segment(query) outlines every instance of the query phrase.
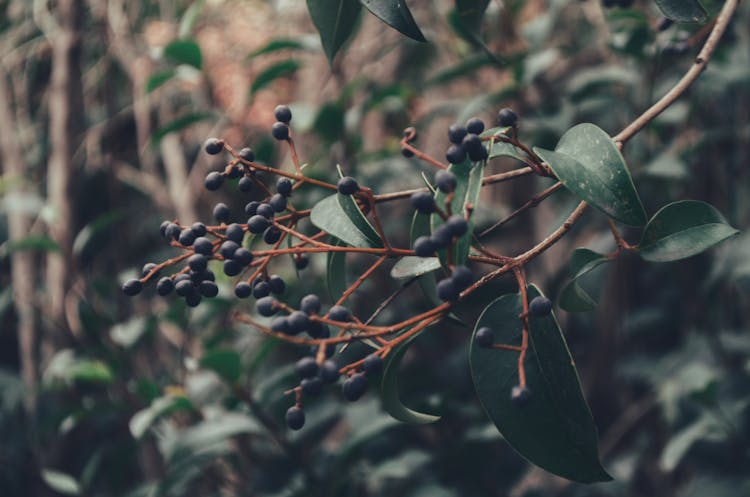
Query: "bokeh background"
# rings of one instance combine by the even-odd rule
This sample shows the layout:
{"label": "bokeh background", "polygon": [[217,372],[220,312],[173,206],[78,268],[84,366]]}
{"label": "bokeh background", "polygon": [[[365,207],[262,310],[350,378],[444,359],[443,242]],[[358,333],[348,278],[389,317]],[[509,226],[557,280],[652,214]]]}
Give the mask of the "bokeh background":
{"label": "bokeh background", "polygon": [[[308,425],[296,434],[283,427],[283,412],[292,403],[282,392],[296,383],[291,366],[305,351],[263,337],[231,320],[231,311],[253,309],[232,297],[230,279],[220,279],[221,296],[191,311],[179,300],[121,296],[120,285],[147,263],[176,255],[158,235],[161,220],[208,221],[218,200],[240,212],[248,196],[231,187],[208,193],[202,178],[224,162],[200,151],[205,138],[218,135],[235,147],[252,146],[261,162],[290,168],[289,155],[270,136],[274,105],[289,102],[295,115],[291,125],[302,159],[317,178],[336,179],[336,164],[381,193],[419,186],[429,166],[400,156],[398,142],[405,126],[417,126],[420,148],[440,159],[447,147],[446,126],[476,115],[491,123],[499,107],[512,106],[521,117],[521,136],[526,143],[549,147],[573,124],[589,121],[614,134],[677,82],[706,36],[705,26],[680,24],[659,32],[660,15],[651,1],[638,0],[629,8],[604,9],[598,0],[492,0],[480,28],[469,33],[457,23],[453,2],[413,0],[408,3],[430,43],[412,42],[368,15],[359,19],[356,36],[329,67],[303,1],[211,0],[0,0],[0,475],[0,494],[7,496],[405,496],[620,496],[731,497],[750,494],[750,293],[750,4],[744,3],[705,73],[686,95],[626,146],[626,157],[649,215],[668,202],[689,198],[712,202],[743,234],[709,252],[681,262],[655,265],[627,255],[589,275],[583,285],[601,301],[596,310],[582,315],[557,311],[599,429],[603,462],[616,480],[591,486],[573,484],[533,468],[504,443],[475,398],[468,368],[469,328],[445,323],[421,337],[405,357],[400,389],[407,404],[441,413],[441,420],[425,427],[400,424],[382,411],[374,391],[350,405],[334,390],[306,406]],[[554,297],[566,280],[569,254],[579,246],[605,251],[613,246],[604,219],[593,212],[566,238],[529,267],[529,278]],[[563,192],[484,240],[507,255],[531,246],[558,224],[576,200]],[[477,218],[481,228],[518,207],[545,185],[533,177],[483,191]],[[298,278],[290,262],[272,268],[287,279],[290,302],[313,291],[326,296],[323,254]],[[397,288],[386,271],[353,295],[352,308],[365,313]],[[383,208],[388,231],[401,246],[408,245],[410,208],[404,201]],[[488,301],[514,289],[513,280],[499,280],[458,310],[469,324]],[[389,308],[390,318],[408,315],[423,307],[416,290]],[[499,172],[516,165],[498,160],[490,166]],[[305,199],[311,206],[321,192],[310,191]],[[639,233],[626,230],[625,237],[635,244]],[[722,2],[706,1],[713,15]],[[353,274],[361,260],[347,261]],[[238,373],[238,386],[224,381]]]}

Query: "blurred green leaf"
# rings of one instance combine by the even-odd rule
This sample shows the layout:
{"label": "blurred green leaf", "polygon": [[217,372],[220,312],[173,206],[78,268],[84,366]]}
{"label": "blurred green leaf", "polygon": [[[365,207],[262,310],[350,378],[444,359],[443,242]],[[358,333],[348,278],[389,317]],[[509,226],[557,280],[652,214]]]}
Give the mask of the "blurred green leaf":
{"label": "blurred green leaf", "polygon": [[205,2],[204,0],[195,0],[189,6],[181,18],[178,30],[178,37],[183,38],[188,37],[193,31],[194,26],[200,15]]}
{"label": "blurred green leaf", "polygon": [[144,316],[135,316],[124,322],[114,325],[110,330],[110,339],[116,344],[126,348],[132,347],[148,329],[148,319]]}
{"label": "blurred green leaf", "polygon": [[405,35],[417,41],[424,42],[426,41],[420,29],[414,20],[413,17],[404,0],[359,0],[362,5],[377,17],[390,26]]}
{"label": "blurred green leaf", "polygon": [[342,139],[345,132],[345,126],[344,122],[345,116],[344,110],[342,106],[333,102],[327,102],[321,106],[317,113],[312,127],[313,131],[317,134],[327,143],[333,143]]}
{"label": "blurred green leaf", "polygon": [[9,240],[0,246],[0,258],[4,258],[10,256],[13,252],[24,251],[58,252],[60,252],[60,247],[55,241],[48,237],[43,235],[33,235],[21,239]]}
{"label": "blurred green leaf", "polygon": [[538,148],[533,149],[550,167],[561,182],[577,196],[614,219],[630,226],[641,226],[646,224],[646,215],[620,151],[610,137],[603,130],[592,124],[584,123],[571,128],[561,138],[554,152]]}
{"label": "blurred green leaf", "polygon": [[323,49],[330,63],[332,62],[336,54],[352,34],[361,11],[361,6],[357,1],[349,0],[307,0],[307,7],[314,24],[320,36]]}
{"label": "blurred green leaf", "polygon": [[239,378],[242,372],[241,358],[238,352],[232,349],[212,349],[204,353],[200,360],[200,365],[215,372],[224,379],[230,383],[236,382]]}
{"label": "blurred green leaf", "polygon": [[278,38],[272,40],[265,45],[249,54],[248,56],[249,60],[258,56],[285,50],[300,50],[308,48],[306,44],[299,40],[295,39]]}
{"label": "blurred green leaf", "polygon": [[82,490],[81,487],[75,478],[68,474],[54,470],[46,469],[42,469],[41,474],[43,480],[50,488],[56,492],[66,495],[81,495]]}
{"label": "blurred green leaf", "polygon": [[338,194],[334,194],[318,202],[313,208],[310,217],[312,223],[320,229],[354,247],[383,247],[380,238],[356,205],[351,197]]}
{"label": "blurred green leaf", "polygon": [[258,91],[266,87],[274,81],[280,78],[289,76],[295,73],[302,65],[300,62],[294,59],[286,59],[275,63],[270,66],[257,75],[253,81],[249,92],[251,96],[255,94]]}
{"label": "blurred green leaf", "polygon": [[135,413],[129,421],[129,429],[132,436],[136,439],[140,439],[148,430],[160,417],[175,411],[182,410],[192,410],[192,405],[188,399],[183,395],[172,395],[170,394],[154,399],[149,406]]}
{"label": "blurred green leaf", "polygon": [[679,22],[697,22],[702,23],[707,20],[707,12],[698,0],[655,0],[657,5],[666,18]]}
{"label": "blurred green leaf", "polygon": [[659,210],[648,223],[645,229],[637,252],[646,260],[653,262],[663,262],[679,260],[696,255],[721,242],[739,233],[739,231],[727,224],[722,215],[712,206],[704,202],[688,200],[671,203]]}
{"label": "blurred green leaf", "polygon": [[384,410],[397,420],[408,423],[423,424],[435,422],[441,417],[416,411],[405,406],[401,401],[399,393],[398,378],[400,365],[404,355],[416,338],[428,328],[424,328],[413,335],[399,345],[387,356],[383,371],[380,387],[380,392]]}
{"label": "blurred green leaf", "polygon": [[169,59],[179,64],[186,64],[200,70],[202,67],[202,56],[200,47],[193,39],[179,39],[171,42],[166,46],[164,48],[164,56]]}
{"label": "blurred green leaf", "polygon": [[697,442],[704,439],[719,440],[726,438],[727,434],[726,432],[711,414],[705,413],[699,419],[686,427],[671,437],[662,452],[659,462],[659,466],[662,471],[671,472],[676,468],[692,446]]}
{"label": "blurred green leaf", "polygon": [[178,72],[174,69],[163,70],[152,75],[147,82],[146,88],[146,92],[150,93],[173,78]]}
{"label": "blurred green leaf", "polygon": [[[599,461],[596,428],[581,389],[577,372],[560,329],[553,315],[546,317],[530,317],[529,346],[524,364],[528,387],[532,392],[532,398],[526,406],[518,407],[510,399],[511,388],[519,383],[518,372],[518,353],[479,347],[472,339],[470,361],[473,381],[483,407],[511,447],[533,463],[557,475],[576,481],[586,483],[611,480]],[[486,326],[493,330],[496,342],[514,345],[521,345],[522,324],[518,316],[524,311],[519,293],[499,297],[485,308],[475,326],[475,331]],[[530,300],[541,294],[536,287],[530,286],[527,293]]]}
{"label": "blurred green leaf", "polygon": [[165,449],[165,456],[172,461],[179,459],[187,458],[203,449],[225,441],[232,437],[243,434],[265,434],[265,430],[258,421],[246,414],[230,412],[226,412],[200,422],[181,431],[178,436],[173,438],[171,444]]}

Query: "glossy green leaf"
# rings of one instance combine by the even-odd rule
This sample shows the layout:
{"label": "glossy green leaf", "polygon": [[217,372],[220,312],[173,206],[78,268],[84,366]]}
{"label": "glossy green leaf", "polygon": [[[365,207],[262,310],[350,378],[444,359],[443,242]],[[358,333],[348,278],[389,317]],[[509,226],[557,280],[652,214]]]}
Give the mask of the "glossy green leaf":
{"label": "glossy green leaf", "polygon": [[616,220],[630,226],[641,226],[646,224],[646,215],[621,153],[611,138],[602,130],[593,124],[585,123],[571,128],[561,138],[554,152],[538,148],[533,149],[550,167],[561,182],[577,196]]}
{"label": "glossy green leaf", "polygon": [[570,281],[563,287],[558,300],[560,307],[565,310],[571,312],[586,312],[594,309],[597,304],[596,300],[589,295],[579,284],[577,280],[600,265],[609,261],[607,257],[603,255],[585,248],[579,248],[574,251],[569,266]]}
{"label": "glossy green leaf", "polygon": [[276,80],[293,74],[303,65],[300,62],[294,59],[286,59],[271,65],[256,76],[251,85],[249,92],[251,96],[260,90],[266,87]]}
{"label": "glossy green leaf", "polygon": [[162,416],[178,410],[188,410],[192,408],[192,405],[188,399],[181,395],[166,395],[153,400],[149,406],[135,413],[129,422],[129,429],[132,436],[137,439],[141,438],[156,421]]}
{"label": "glossy green leaf", "polygon": [[655,0],[657,5],[666,18],[679,22],[697,22],[704,23],[707,19],[707,12],[698,0]]}
{"label": "glossy green leaf", "polygon": [[164,49],[164,56],[169,59],[179,64],[184,64],[189,65],[198,69],[202,69],[202,54],[199,46],[194,40],[188,39],[180,39],[170,42]]}
{"label": "glossy green leaf", "polygon": [[[529,403],[522,407],[514,406],[509,397],[513,386],[518,384],[518,352],[477,347],[472,339],[470,358],[472,377],[479,398],[487,414],[510,445],[531,462],[550,472],[574,481],[586,483],[611,480],[599,461],[596,427],[583,395],[575,366],[554,315],[530,318],[529,346],[524,364],[528,387],[533,395]],[[516,345],[521,345],[522,325],[518,317],[524,308],[519,294],[509,294],[498,298],[485,308],[476,324],[475,332],[484,325],[494,330],[495,342]],[[541,294],[536,287],[529,286],[527,298],[532,299]]]}
{"label": "glossy green leaf", "polygon": [[157,145],[165,135],[182,130],[196,123],[204,120],[213,119],[215,115],[208,112],[191,112],[177,118],[168,124],[156,130],[151,137],[151,141],[152,145]]}
{"label": "glossy green leaf", "polygon": [[232,349],[223,349],[215,349],[207,351],[200,359],[200,366],[212,370],[224,379],[231,383],[236,382],[242,373],[242,369],[241,358],[238,352]]}
{"label": "glossy green leaf", "polygon": [[391,277],[398,279],[408,279],[416,276],[420,276],[441,268],[439,259],[435,257],[427,257],[405,256],[396,263],[391,270]]}
{"label": "glossy green leaf", "polygon": [[[499,157],[510,157],[522,161],[526,160],[527,156],[521,149],[509,143],[495,139],[491,144],[489,151],[489,159],[493,159]],[[482,134],[488,136],[500,133],[506,128],[493,128],[487,131],[496,131],[496,133],[490,133],[486,132]]]}
{"label": "glossy green leaf", "polygon": [[359,0],[362,5],[374,15],[393,28],[405,35],[417,41],[425,42],[426,40],[407,6],[405,0]]}
{"label": "glossy green leaf", "polygon": [[439,420],[440,416],[423,413],[414,410],[407,407],[401,402],[399,394],[398,383],[399,368],[404,355],[415,339],[423,333],[427,328],[424,328],[409,338],[399,345],[387,356],[383,371],[380,387],[380,392],[384,410],[397,420],[408,423],[423,424],[430,423]]}
{"label": "glossy green leaf", "polygon": [[334,194],[318,202],[313,208],[310,217],[312,223],[317,227],[353,247],[383,247],[380,238],[356,205],[352,207],[351,203],[340,201],[339,196],[354,202],[352,198],[338,194]]}
{"label": "glossy green leaf", "polygon": [[49,487],[56,492],[65,495],[80,495],[82,491],[81,487],[77,480],[70,475],[66,473],[48,469],[42,469],[41,474],[42,478]]}
{"label": "glossy green leaf", "polygon": [[659,210],[648,223],[645,229],[637,252],[646,260],[654,262],[663,262],[679,260],[693,256],[702,252],[726,239],[739,233],[736,229],[729,225],[721,214],[712,205],[699,201],[688,200],[671,203]]}
{"label": "glossy green leaf", "polygon": [[[465,163],[451,165],[449,169],[456,177],[457,183],[451,203],[451,210],[452,214],[466,215],[465,205],[471,204],[474,212],[477,208],[483,172],[483,163]],[[458,265],[464,264],[467,259],[473,236],[473,215],[468,222],[468,232],[456,241],[453,247],[453,262]],[[435,196],[437,205],[444,209],[447,194],[438,190]],[[433,231],[444,223],[440,215],[434,214],[431,217],[431,227]],[[447,251],[443,249],[437,252],[442,265],[447,266]]]}
{"label": "glossy green leaf", "polygon": [[[326,276],[327,288],[332,301],[336,302],[348,287],[346,279],[346,252],[327,252],[327,271]],[[342,242],[334,238],[331,243],[337,246],[344,246],[346,245]]]}
{"label": "glossy green leaf", "polygon": [[308,11],[319,34],[324,51],[330,63],[340,49],[353,33],[356,25],[356,20],[360,14],[361,8],[360,4],[353,0],[307,0]]}
{"label": "glossy green leaf", "polygon": [[254,58],[258,56],[285,50],[302,50],[308,48],[308,45],[299,40],[282,38],[284,39],[273,39],[265,45],[258,49],[248,54],[247,58],[250,59]]}
{"label": "glossy green leaf", "polygon": [[146,92],[150,93],[173,78],[176,74],[176,70],[172,69],[167,70],[158,72],[152,75],[148,80],[146,86]]}

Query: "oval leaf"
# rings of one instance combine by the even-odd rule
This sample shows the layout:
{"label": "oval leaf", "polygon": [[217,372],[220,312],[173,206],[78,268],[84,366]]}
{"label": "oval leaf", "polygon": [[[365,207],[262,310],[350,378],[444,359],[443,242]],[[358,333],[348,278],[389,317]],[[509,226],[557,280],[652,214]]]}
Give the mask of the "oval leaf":
{"label": "oval leaf", "polygon": [[277,79],[288,76],[296,72],[302,65],[300,62],[294,59],[286,59],[272,65],[263,71],[254,79],[250,89],[250,94],[251,96]]}
{"label": "oval leaf", "polygon": [[700,253],[728,238],[740,232],[727,224],[722,215],[712,206],[704,202],[688,200],[671,203],[659,210],[649,222],[644,231],[638,251],[643,259],[654,262],[664,262],[684,259]]}
{"label": "oval leaf", "polygon": [[406,340],[390,353],[386,360],[384,367],[380,388],[381,397],[384,410],[390,414],[393,418],[403,422],[419,424],[425,424],[434,422],[440,419],[440,416],[423,413],[413,410],[405,406],[400,400],[398,386],[398,372],[403,356],[416,338],[428,328],[424,328]]}
{"label": "oval leaf", "polygon": [[533,149],[550,167],[561,182],[577,196],[621,223],[632,226],[641,226],[646,224],[646,215],[621,153],[610,137],[603,130],[592,124],[584,123],[571,128],[561,138],[554,152],[538,148]]}
{"label": "oval leaf", "polygon": [[307,0],[308,11],[319,34],[324,51],[330,63],[338,51],[352,34],[356,25],[356,20],[360,14],[361,8],[358,2],[351,0]]}
{"label": "oval leaf", "polygon": [[[340,194],[334,194],[318,202],[313,208],[310,217],[312,223],[317,227],[353,247],[382,247],[382,242],[359,209],[354,205],[359,215],[357,224],[349,216],[350,209],[345,210],[338,198]],[[371,237],[374,232],[376,237]]]}
{"label": "oval leaf", "polygon": [[232,349],[224,348],[220,348],[207,351],[200,359],[200,366],[212,370],[224,379],[231,383],[237,382],[242,372],[241,358],[238,352]]}
{"label": "oval leaf", "polygon": [[201,69],[202,65],[202,54],[199,46],[195,41],[188,39],[181,39],[179,40],[175,40],[164,47],[164,56],[169,59],[179,64],[184,64],[189,65],[197,69]]}
{"label": "oval leaf", "polygon": [[[472,376],[478,396],[487,414],[510,445],[531,462],[554,474],[576,481],[586,483],[611,480],[599,461],[596,430],[593,419],[582,393],[577,372],[563,336],[554,316],[540,318],[532,317],[530,321],[529,346],[525,363],[527,384],[533,393],[530,403],[520,409],[510,401],[510,392],[513,386],[518,384],[518,353],[478,347],[472,339],[470,355]],[[523,309],[520,294],[503,295],[487,306],[478,320],[475,330],[487,326],[494,330],[495,342],[516,345],[521,343],[522,326],[518,317]],[[529,286],[527,298],[532,299],[541,294],[536,287]]]}
{"label": "oval leaf", "polygon": [[42,478],[47,485],[56,492],[61,494],[74,496],[76,495],[80,495],[82,490],[80,484],[70,474],[48,469],[42,469],[41,474]]}
{"label": "oval leaf", "polygon": [[374,15],[393,28],[405,35],[417,41],[425,42],[426,40],[416,23],[404,0],[360,0],[360,3]]}
{"label": "oval leaf", "polygon": [[[343,294],[348,287],[346,279],[346,253],[333,251],[327,253],[327,267],[326,278],[327,288],[332,301],[336,302]],[[345,246],[344,243],[334,238],[331,243],[337,246]]]}
{"label": "oval leaf", "polygon": [[698,0],[656,0],[657,5],[666,18],[679,22],[697,22],[704,23],[707,19],[707,13]]}
{"label": "oval leaf", "polygon": [[407,279],[429,273],[440,268],[440,262],[438,258],[434,257],[427,257],[405,256],[396,263],[391,270],[391,277],[398,279]]}
{"label": "oval leaf", "polygon": [[586,312],[594,309],[598,302],[593,298],[579,285],[577,280],[600,265],[611,260],[606,256],[585,248],[580,248],[575,250],[570,260],[568,269],[571,279],[565,286],[560,293],[558,303],[561,308],[569,312]]}

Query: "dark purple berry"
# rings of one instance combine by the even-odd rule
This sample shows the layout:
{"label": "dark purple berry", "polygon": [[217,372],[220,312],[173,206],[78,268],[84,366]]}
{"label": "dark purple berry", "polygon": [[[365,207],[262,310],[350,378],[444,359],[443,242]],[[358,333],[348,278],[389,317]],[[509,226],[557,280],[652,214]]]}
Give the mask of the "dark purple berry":
{"label": "dark purple berry", "polygon": [[330,310],[328,314],[329,319],[334,320],[332,321],[346,322],[350,320],[351,316],[349,309],[343,306],[339,305],[334,305]]}
{"label": "dark purple berry", "polygon": [[508,108],[503,108],[498,112],[497,119],[497,124],[502,127],[515,126],[517,122],[517,115],[512,109]]}
{"label": "dark purple berry", "polygon": [[468,151],[468,155],[470,160],[474,162],[478,162],[486,160],[489,156],[488,150],[481,144],[478,148]]}
{"label": "dark purple berry", "polygon": [[217,296],[219,292],[219,289],[215,282],[211,281],[203,281],[199,284],[198,288],[201,295],[208,298],[212,298]]}
{"label": "dark purple berry", "polygon": [[196,237],[204,237],[207,233],[207,229],[204,223],[200,222],[196,222],[191,225],[191,229]]}
{"label": "dark purple berry", "polygon": [[278,179],[276,186],[276,192],[284,196],[289,196],[292,192],[292,181],[288,178],[283,177]]}
{"label": "dark purple berry", "polygon": [[291,334],[296,335],[303,332],[307,331],[310,325],[310,321],[308,317],[304,312],[300,311],[294,311],[288,316],[288,320],[290,325],[290,330]]}
{"label": "dark purple berry", "polygon": [[162,222],[160,226],[160,233],[162,237],[166,237],[166,231],[170,224],[172,224],[170,221],[166,220]]}
{"label": "dark purple berry", "polygon": [[382,370],[383,366],[383,360],[378,354],[372,353],[365,358],[363,362],[363,369],[366,374],[372,375],[377,374]]}
{"label": "dark purple berry", "polygon": [[[317,321],[311,321],[309,326],[307,330],[308,335],[312,338],[320,339],[329,338],[330,336],[330,331],[329,327],[325,324]],[[332,347],[335,349],[335,346]]]}
{"label": "dark purple berry", "polygon": [[225,203],[219,203],[214,206],[213,213],[215,219],[219,222],[223,222],[225,223],[229,221],[230,215],[230,209]]}
{"label": "dark purple berry", "polygon": [[226,240],[220,245],[219,252],[224,258],[229,259],[233,258],[235,253],[240,246],[237,242],[230,240]]}
{"label": "dark purple berry", "polygon": [[436,185],[442,192],[446,193],[450,193],[454,191],[457,185],[457,179],[454,174],[447,170],[439,170],[435,177]]}
{"label": "dark purple berry", "polygon": [[287,197],[286,197],[280,193],[275,193],[277,194],[273,194],[269,200],[269,204],[274,210],[274,211],[279,213],[284,211],[287,207]]}
{"label": "dark purple berry", "polygon": [[317,295],[313,294],[308,294],[301,299],[300,304],[300,309],[305,313],[309,315],[317,315],[320,311],[321,307],[321,303],[320,299]]}
{"label": "dark purple berry", "polygon": [[354,177],[347,176],[340,179],[337,184],[338,192],[343,195],[351,195],[355,193],[359,190],[359,186]]}
{"label": "dark purple berry", "polygon": [[196,237],[193,231],[188,228],[184,228],[180,233],[178,240],[179,243],[184,246],[191,246],[194,242]]}
{"label": "dark purple berry", "polygon": [[449,228],[445,223],[435,229],[430,237],[430,239],[437,249],[446,247],[450,245],[452,241],[453,236]]}
{"label": "dark purple berry", "polygon": [[286,288],[285,281],[280,276],[276,275],[271,275],[268,280],[268,284],[271,292],[277,295],[283,294]]}
{"label": "dark purple berry", "polygon": [[180,296],[184,297],[191,294],[195,293],[195,288],[193,282],[188,279],[184,279],[179,281],[175,283],[175,292]]}
{"label": "dark purple berry", "polygon": [[436,207],[435,201],[433,196],[430,192],[426,191],[419,191],[411,195],[410,200],[412,206],[419,212],[423,214],[429,214],[435,211]]}
{"label": "dark purple berry", "polygon": [[466,158],[466,153],[464,149],[461,145],[452,144],[446,151],[446,160],[451,164],[459,164],[463,162]]}
{"label": "dark purple berry", "polygon": [[453,281],[455,286],[460,290],[464,289],[471,285],[474,280],[474,277],[470,269],[465,266],[456,266],[452,272],[451,277]]}
{"label": "dark purple berry", "polygon": [[249,250],[244,248],[245,247],[240,247],[234,252],[233,259],[243,266],[247,266],[252,262],[253,258],[253,254]]}
{"label": "dark purple berry", "polygon": [[463,139],[468,133],[467,128],[459,124],[452,124],[448,129],[448,138],[453,144],[460,145]]}
{"label": "dark purple berry", "polygon": [[228,259],[223,262],[223,272],[228,276],[236,276],[242,271],[243,267],[240,263],[232,259]]}
{"label": "dark purple berry", "polygon": [[447,227],[446,228],[453,237],[460,237],[464,235],[468,230],[468,223],[462,216],[454,215],[449,217],[444,226]]}
{"label": "dark purple berry", "polygon": [[274,209],[267,203],[262,203],[257,206],[256,213],[258,215],[260,215],[270,220],[274,217],[275,213]]}
{"label": "dark purple berry", "polygon": [[344,381],[342,385],[342,393],[346,399],[353,402],[361,398],[367,390],[367,379],[364,373],[356,373]]}
{"label": "dark purple berry", "polygon": [[304,426],[305,422],[305,416],[304,412],[301,407],[295,406],[291,406],[287,411],[285,417],[286,423],[288,427],[292,430],[299,430]]}
{"label": "dark purple berry", "polygon": [[298,375],[302,378],[310,378],[318,375],[319,367],[316,361],[313,357],[303,357],[296,362],[295,366],[295,370]]}
{"label": "dark purple berry", "polygon": [[253,295],[256,299],[260,299],[267,296],[271,293],[269,284],[265,281],[258,281],[253,287],[252,291]]}
{"label": "dark purple berry", "polygon": [[141,292],[143,286],[140,280],[136,279],[130,279],[123,284],[122,289],[123,293],[128,296],[134,296]]}
{"label": "dark purple berry", "polygon": [[673,20],[666,17],[662,17],[659,22],[657,26],[657,30],[661,32],[666,30],[670,28],[673,24],[674,22]]}
{"label": "dark purple berry", "polygon": [[244,210],[245,210],[246,215],[251,216],[256,215],[258,207],[261,203],[257,201],[252,201],[248,203],[247,203]]}
{"label": "dark purple berry", "polygon": [[181,232],[180,226],[174,223],[170,223],[165,229],[165,237],[169,240],[177,240]]}
{"label": "dark purple berry", "polygon": [[459,296],[459,291],[451,278],[446,278],[438,282],[437,286],[437,290],[438,296],[441,300],[450,302],[458,300]]}
{"label": "dark purple berry", "polygon": [[223,183],[224,177],[220,172],[215,171],[208,173],[204,181],[204,185],[207,190],[213,191],[219,189]]}
{"label": "dark purple berry", "polygon": [[270,326],[271,330],[280,333],[289,334],[289,323],[287,317],[275,317],[271,322]]}
{"label": "dark purple berry", "polygon": [[467,121],[466,126],[468,133],[472,133],[478,135],[484,131],[485,127],[484,123],[480,118],[473,117]]}
{"label": "dark purple berry", "polygon": [[333,383],[337,382],[340,376],[339,368],[335,362],[331,360],[326,360],[320,367],[319,375],[322,380],[327,383]]}
{"label": "dark purple berry", "polygon": [[251,295],[252,289],[250,285],[246,282],[240,282],[234,287],[234,292],[237,297],[242,299],[247,298]]}
{"label": "dark purple berry", "polygon": [[197,307],[200,303],[202,299],[201,295],[197,292],[193,292],[185,296],[185,301],[188,307]]}
{"label": "dark purple berry", "polygon": [[417,238],[414,242],[413,247],[416,256],[421,257],[429,257],[434,255],[436,248],[432,240],[429,236],[422,236]]}
{"label": "dark purple berry", "polygon": [[539,317],[543,317],[549,315],[552,309],[552,304],[551,300],[543,296],[538,296],[529,301],[529,314],[533,316]]}
{"label": "dark purple berry", "polygon": [[241,225],[236,223],[233,223],[226,227],[225,235],[228,239],[237,243],[241,243],[244,236],[244,231]]}
{"label": "dark purple berry", "polygon": [[274,138],[280,141],[287,140],[289,139],[289,129],[288,125],[282,122],[275,122],[272,126],[271,131]]}
{"label": "dark purple berry", "polygon": [[494,337],[492,329],[488,327],[480,327],[476,332],[474,336],[474,340],[477,345],[483,348],[491,348],[494,342]]}
{"label": "dark purple berry", "polygon": [[301,271],[308,267],[309,263],[310,260],[308,255],[306,254],[298,254],[294,257],[294,261],[296,269]]}
{"label": "dark purple berry", "polygon": [[511,402],[517,407],[523,407],[528,404],[531,399],[532,395],[531,391],[528,387],[517,385],[512,388],[511,395]]}
{"label": "dark purple berry", "polygon": [[[152,271],[158,267],[159,266],[155,263],[151,262],[146,264],[142,267],[141,277],[145,277]],[[151,277],[152,278],[158,277],[160,271],[156,271]]]}
{"label": "dark purple berry", "polygon": [[254,152],[251,148],[247,147],[245,147],[240,150],[238,154],[240,158],[248,162],[252,162],[255,160],[255,156]]}
{"label": "dark purple berry", "polygon": [[219,153],[223,150],[224,146],[224,141],[216,138],[208,138],[204,144],[204,149],[207,153],[211,155],[215,155]]}
{"label": "dark purple berry", "polygon": [[263,239],[265,243],[270,244],[274,244],[280,240],[281,236],[281,230],[275,226],[271,225],[264,231],[263,235]]}
{"label": "dark purple berry", "polygon": [[266,230],[266,228],[270,225],[270,221],[265,217],[261,215],[257,214],[250,217],[247,222],[248,230],[249,231],[254,234],[259,234]]}
{"label": "dark purple berry", "polygon": [[226,174],[227,179],[234,179],[239,178],[244,172],[244,168],[240,165],[233,165]]}
{"label": "dark purple berry", "polygon": [[169,277],[162,277],[157,283],[156,287],[157,293],[161,296],[165,296],[172,292],[174,285],[173,280]]}
{"label": "dark purple berry", "polygon": [[308,378],[301,380],[300,384],[303,394],[313,396],[320,394],[322,390],[323,386],[323,381],[320,377],[316,377]]}
{"label": "dark purple berry", "polygon": [[287,105],[277,105],[274,111],[275,118],[279,121],[287,124],[291,121],[292,117],[292,113],[290,109]]}
{"label": "dark purple berry", "polygon": [[256,305],[256,309],[261,316],[268,317],[273,315],[278,311],[275,307],[276,301],[273,297],[267,296],[257,300]]}
{"label": "dark purple berry", "polygon": [[194,251],[198,254],[202,254],[208,256],[213,253],[213,243],[207,238],[202,236],[195,239],[193,243],[193,247]]}
{"label": "dark purple berry", "polygon": [[197,272],[201,272],[207,268],[208,259],[205,255],[199,254],[194,254],[189,257],[187,261],[189,266],[192,270]]}
{"label": "dark purple berry", "polygon": [[406,158],[410,158],[414,156],[414,154],[411,149],[406,148],[402,148],[401,151],[402,156]]}
{"label": "dark purple berry", "polygon": [[239,180],[238,185],[238,187],[240,191],[245,192],[251,192],[254,186],[254,182],[250,177],[244,176]]}

